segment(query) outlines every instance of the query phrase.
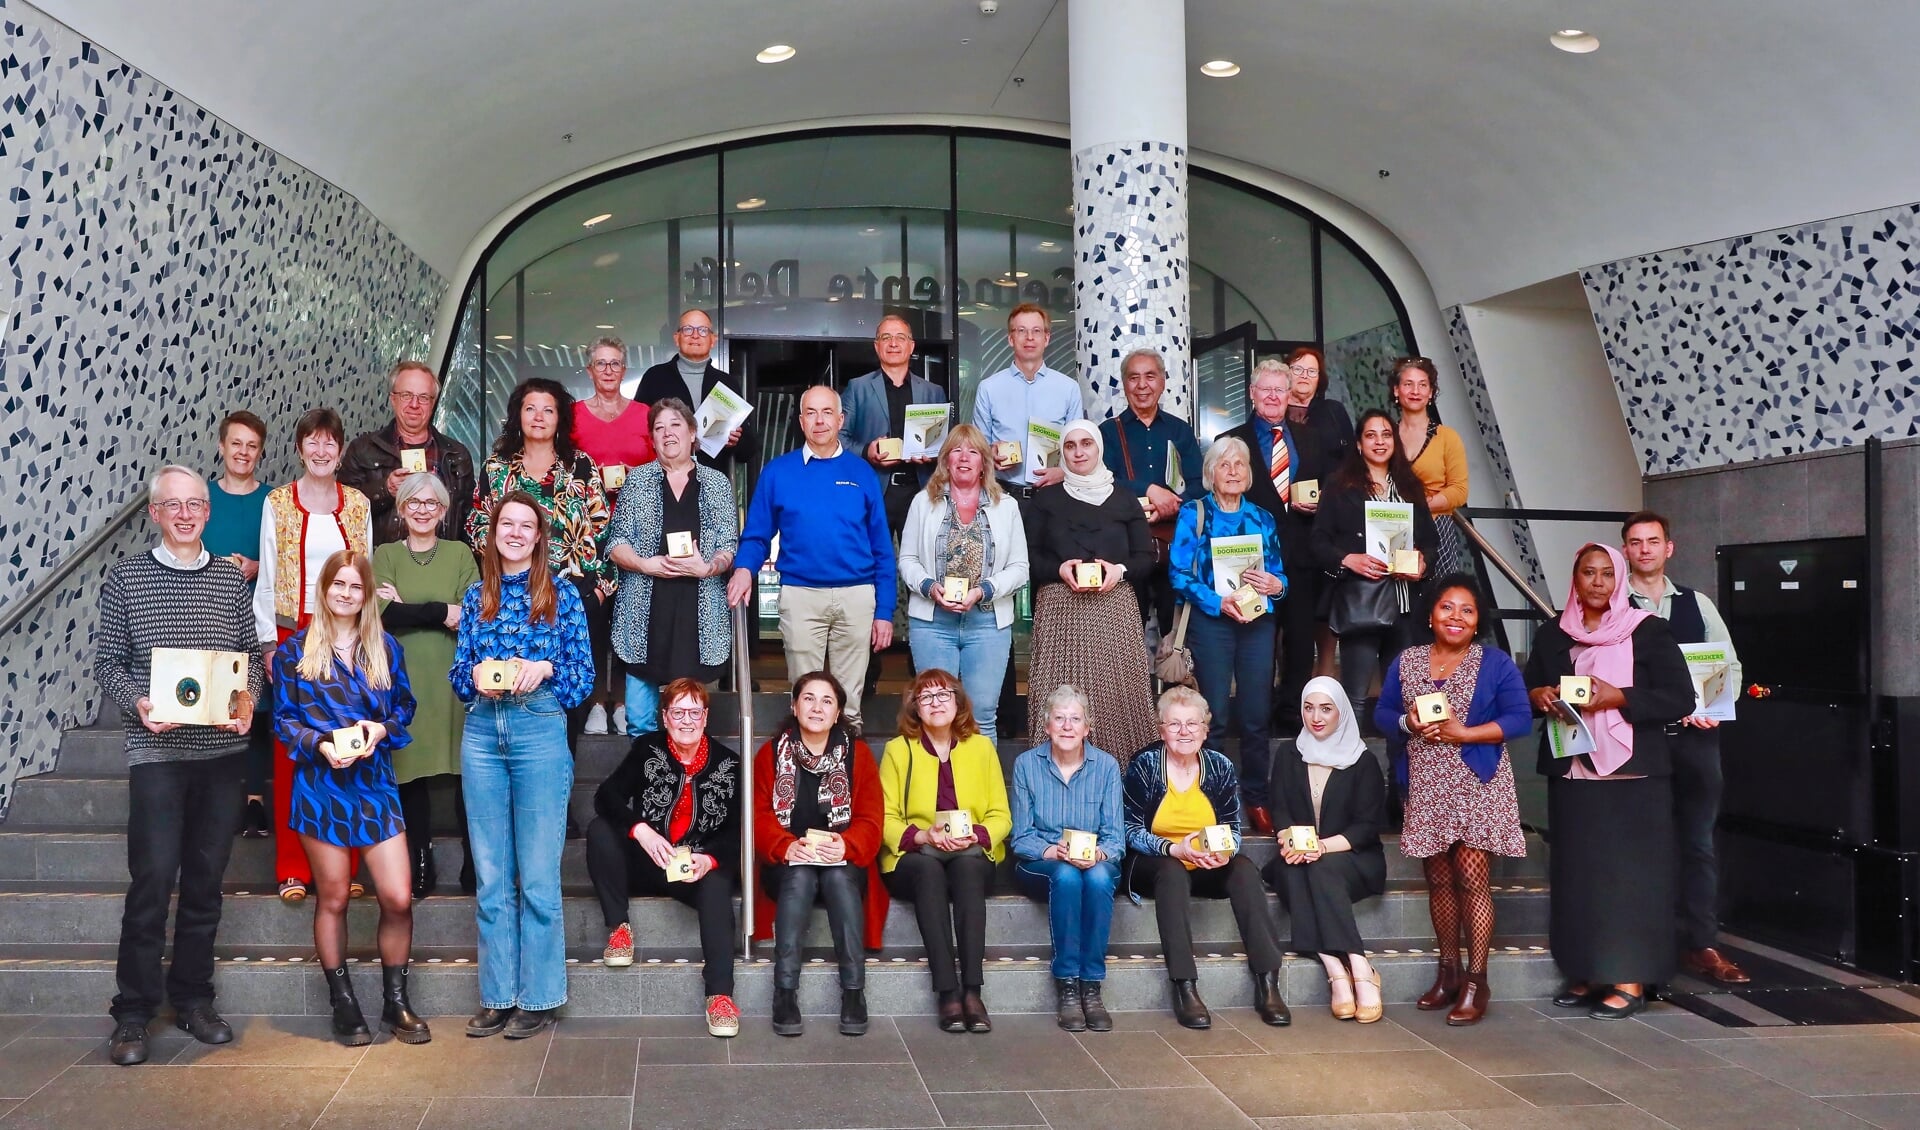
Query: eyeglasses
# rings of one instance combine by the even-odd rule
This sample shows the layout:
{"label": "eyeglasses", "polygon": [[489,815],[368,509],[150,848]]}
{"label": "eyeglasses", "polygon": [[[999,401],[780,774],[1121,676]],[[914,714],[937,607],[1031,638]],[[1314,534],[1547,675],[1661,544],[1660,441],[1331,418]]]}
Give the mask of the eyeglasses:
{"label": "eyeglasses", "polygon": [[677,332],[681,335],[696,338],[713,336],[714,332],[712,328],[704,326],[690,325],[683,324],[677,327]]}
{"label": "eyeglasses", "polygon": [[671,708],[665,711],[666,716],[671,720],[678,721],[696,721],[704,717],[707,712],[705,708],[699,707],[689,708]]}
{"label": "eyeglasses", "polygon": [[1176,721],[1169,720],[1162,723],[1163,728],[1171,732],[1180,733],[1197,731],[1204,728],[1206,724],[1200,720]]}
{"label": "eyeglasses", "polygon": [[911,335],[901,334],[887,334],[876,337],[876,342],[880,344],[910,344],[915,340]]}
{"label": "eyeglasses", "polygon": [[922,705],[932,706],[954,701],[955,695],[951,690],[943,689],[934,689],[922,692],[917,697],[917,701]]}
{"label": "eyeglasses", "polygon": [[408,500],[402,504],[403,509],[418,513],[428,513],[442,508],[442,504],[437,499],[430,497],[421,498],[417,497]]}
{"label": "eyeglasses", "polygon": [[1295,365],[1290,367],[1290,372],[1297,376],[1311,376],[1316,377],[1320,375],[1320,370],[1316,368],[1312,368],[1301,365]]}
{"label": "eyeglasses", "polygon": [[599,360],[590,363],[589,368],[600,371],[614,371],[626,369],[628,363],[624,360]]}
{"label": "eyeglasses", "polygon": [[1029,338],[1045,336],[1050,334],[1050,327],[1035,328],[1029,327],[1022,327],[1009,330],[1009,337]]}
{"label": "eyeglasses", "polygon": [[392,400],[412,405],[425,404],[430,404],[435,400],[436,394],[432,393],[418,393],[396,392],[392,394]]}
{"label": "eyeglasses", "polygon": [[184,500],[178,499],[159,500],[152,503],[154,508],[171,516],[177,516],[183,512],[190,515],[200,515],[209,512],[210,505],[208,499],[193,498]]}

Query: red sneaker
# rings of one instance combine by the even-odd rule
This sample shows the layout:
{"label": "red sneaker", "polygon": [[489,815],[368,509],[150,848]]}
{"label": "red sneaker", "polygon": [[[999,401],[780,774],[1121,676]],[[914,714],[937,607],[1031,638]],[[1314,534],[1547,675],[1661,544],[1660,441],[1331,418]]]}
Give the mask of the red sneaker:
{"label": "red sneaker", "polygon": [[723,1038],[730,1038],[738,1035],[740,1013],[734,1001],[730,996],[722,994],[706,997],[706,1023],[710,1035]]}
{"label": "red sneaker", "polygon": [[603,964],[608,967],[623,967],[632,966],[634,959],[634,947],[630,924],[623,923],[612,931],[603,954]]}

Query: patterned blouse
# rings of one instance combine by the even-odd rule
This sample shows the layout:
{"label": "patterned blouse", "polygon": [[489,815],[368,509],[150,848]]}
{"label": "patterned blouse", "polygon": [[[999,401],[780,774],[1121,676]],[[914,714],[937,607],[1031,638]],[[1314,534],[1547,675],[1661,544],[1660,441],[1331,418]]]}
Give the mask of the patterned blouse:
{"label": "patterned blouse", "polygon": [[470,586],[463,600],[451,680],[456,695],[464,702],[473,702],[479,697],[472,674],[476,663],[492,658],[551,662],[554,671],[548,685],[562,706],[571,710],[585,700],[593,686],[594,674],[588,629],[579,592],[572,584],[556,583],[557,611],[556,623],[532,622],[527,571],[501,578],[501,600],[498,614],[491,620],[481,619],[483,581]]}
{"label": "patterned blouse", "polygon": [[484,547],[490,531],[491,511],[494,501],[515,490],[524,491],[540,501],[549,518],[550,564],[557,575],[589,577],[602,601],[614,593],[619,574],[601,549],[611,512],[594,463],[584,452],[577,452],[571,466],[556,460],[544,479],[536,479],[527,472],[518,453],[509,458],[496,455],[488,456],[477,479],[474,506],[468,520],[468,539],[477,551]]}
{"label": "patterned blouse", "polygon": [[[634,469],[620,492],[604,548],[609,555],[616,546],[627,545],[643,558],[661,554],[664,543],[664,492],[668,489],[664,469],[657,461]],[[713,468],[696,464],[688,489],[698,488],[699,530],[695,531],[697,551],[708,560],[736,551],[739,539],[738,510],[728,477]],[[620,580],[612,626],[614,652],[632,664],[648,663],[648,646],[655,578],[635,571]],[[699,659],[703,666],[725,664],[731,652],[731,631],[725,598],[727,574],[698,579]]]}
{"label": "patterned blouse", "polygon": [[[383,637],[392,667],[392,683],[386,690],[374,687],[359,667],[350,670],[335,657],[325,678],[307,679],[298,669],[308,632],[304,628],[279,647],[274,659],[274,731],[295,763],[290,819],[293,830],[342,847],[366,847],[382,843],[404,827],[391,753],[411,743],[408,729],[416,710],[400,646],[390,635]],[[318,751],[333,733],[364,720],[379,722],[388,734],[367,756],[337,770]]]}

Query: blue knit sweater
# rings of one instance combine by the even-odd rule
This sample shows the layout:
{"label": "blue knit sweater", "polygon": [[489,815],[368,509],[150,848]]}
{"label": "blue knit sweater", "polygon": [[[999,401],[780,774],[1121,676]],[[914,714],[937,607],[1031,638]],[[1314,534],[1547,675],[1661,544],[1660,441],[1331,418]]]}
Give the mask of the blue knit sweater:
{"label": "blue knit sweater", "polygon": [[875,620],[891,620],[896,605],[896,561],[879,479],[862,457],[846,449],[832,458],[808,457],[804,448],[779,456],[765,466],[755,487],[734,565],[756,574],[768,557],[773,536],[780,536],[778,566],[782,583],[807,588],[837,588],[872,584],[875,591]]}

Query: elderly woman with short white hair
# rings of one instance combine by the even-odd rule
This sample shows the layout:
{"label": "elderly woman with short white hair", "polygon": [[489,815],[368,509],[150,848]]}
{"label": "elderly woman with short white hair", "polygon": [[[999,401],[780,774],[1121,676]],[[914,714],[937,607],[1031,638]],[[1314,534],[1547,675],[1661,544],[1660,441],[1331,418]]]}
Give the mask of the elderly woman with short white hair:
{"label": "elderly woman with short white hair", "polygon": [[1275,517],[1245,497],[1254,477],[1248,448],[1242,440],[1230,436],[1216,439],[1205,454],[1202,472],[1207,494],[1181,506],[1169,555],[1169,577],[1181,603],[1197,684],[1212,714],[1207,746],[1223,750],[1230,713],[1238,721],[1241,796],[1250,830],[1262,835],[1273,833],[1267,790],[1270,773],[1269,729],[1278,601],[1287,590]]}

